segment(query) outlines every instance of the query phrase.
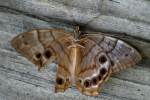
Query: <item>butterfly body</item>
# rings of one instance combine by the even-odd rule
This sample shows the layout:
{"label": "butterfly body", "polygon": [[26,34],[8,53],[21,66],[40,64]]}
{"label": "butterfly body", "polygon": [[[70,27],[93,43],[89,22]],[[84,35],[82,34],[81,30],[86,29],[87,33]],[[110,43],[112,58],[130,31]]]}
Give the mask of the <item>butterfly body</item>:
{"label": "butterfly body", "polygon": [[119,71],[132,66],[141,60],[141,57],[139,53],[132,47],[126,43],[122,41],[115,38],[110,37],[101,35],[94,35],[90,34],[78,36],[78,38],[76,38],[71,34],[73,33],[65,32],[64,30],[52,29],[42,29],[40,30],[34,30],[29,32],[23,33],[15,37],[11,42],[13,47],[26,58],[37,66],[39,70],[55,60],[58,62],[57,67],[56,79],[55,88],[55,92],[63,92],[67,89],[73,84],[75,84],[78,90],[82,93],[87,95],[94,96],[98,95],[100,91],[102,86],[105,82],[110,76],[112,74]]}

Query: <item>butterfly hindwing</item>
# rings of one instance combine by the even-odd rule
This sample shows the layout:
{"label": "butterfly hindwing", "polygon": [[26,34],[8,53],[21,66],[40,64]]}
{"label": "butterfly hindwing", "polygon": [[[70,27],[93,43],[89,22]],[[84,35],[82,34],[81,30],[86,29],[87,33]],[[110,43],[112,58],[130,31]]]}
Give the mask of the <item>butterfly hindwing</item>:
{"label": "butterfly hindwing", "polygon": [[84,94],[92,96],[94,96],[98,95],[101,88],[103,84],[109,77],[111,73],[110,65],[111,66],[110,60],[108,56],[105,51],[92,40],[91,40],[87,38],[82,38],[80,41],[80,45],[81,45],[84,47],[79,49],[80,50],[79,54],[80,54],[81,61],[77,64],[76,69],[76,86],[79,90],[81,92]]}
{"label": "butterfly hindwing", "polygon": [[55,44],[55,46],[59,47],[57,48],[58,49],[54,51],[57,51],[57,57],[58,55],[57,63],[58,61],[57,68],[56,79],[55,88],[55,92],[63,92],[71,86],[72,82],[72,72],[71,74],[72,66],[72,57],[71,52],[72,52],[69,48],[69,46],[71,46],[73,41],[73,37],[68,34],[66,35],[65,35],[61,37],[56,39]]}

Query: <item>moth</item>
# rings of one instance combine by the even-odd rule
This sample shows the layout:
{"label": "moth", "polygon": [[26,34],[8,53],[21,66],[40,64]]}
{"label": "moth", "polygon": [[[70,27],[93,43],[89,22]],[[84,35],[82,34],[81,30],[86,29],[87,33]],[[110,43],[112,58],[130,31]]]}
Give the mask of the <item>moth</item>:
{"label": "moth", "polygon": [[55,92],[63,92],[74,84],[80,92],[86,95],[93,96],[97,96],[101,90],[102,86],[113,73],[115,73],[132,66],[139,62],[142,58],[138,51],[126,43],[121,40],[111,37],[98,34],[95,35],[91,34],[83,34],[77,35],[77,39],[76,37],[73,33],[67,32],[61,29],[36,29],[38,30],[34,30],[20,34],[12,39],[11,44],[15,49],[30,61],[37,66],[39,70],[44,67],[56,60],[57,60],[58,64],[57,65],[57,69],[55,87]]}

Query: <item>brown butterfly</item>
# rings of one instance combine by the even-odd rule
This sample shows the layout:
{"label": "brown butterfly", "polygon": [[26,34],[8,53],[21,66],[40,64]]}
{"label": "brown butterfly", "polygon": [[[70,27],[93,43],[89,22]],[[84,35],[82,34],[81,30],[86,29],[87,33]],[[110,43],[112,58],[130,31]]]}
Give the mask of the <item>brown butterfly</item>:
{"label": "brown butterfly", "polygon": [[15,37],[11,42],[12,46],[20,53],[30,61],[36,65],[36,67],[37,65],[39,70],[44,67],[51,62],[55,60],[57,60],[58,64],[56,77],[55,92],[63,92],[67,89],[73,84],[75,84],[79,91],[85,95],[96,96],[98,95],[101,88],[104,82],[109,78],[111,74],[119,71],[128,67],[130,67],[134,65],[141,60],[141,57],[139,53],[132,47],[126,43],[118,39],[102,35],[85,34],[78,35],[78,38],[76,38],[71,34],[73,33],[65,32],[64,30],[56,29],[41,29],[39,30],[33,30],[29,32],[23,33]]}

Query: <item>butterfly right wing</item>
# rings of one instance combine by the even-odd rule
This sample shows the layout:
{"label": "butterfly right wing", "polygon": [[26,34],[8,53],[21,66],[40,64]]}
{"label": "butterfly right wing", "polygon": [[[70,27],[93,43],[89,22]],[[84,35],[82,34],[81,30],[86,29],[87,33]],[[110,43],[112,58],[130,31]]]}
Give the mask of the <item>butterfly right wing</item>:
{"label": "butterfly right wing", "polygon": [[101,35],[91,35],[87,34],[80,39],[80,45],[84,47],[84,48],[79,49],[80,52],[77,54],[79,55],[78,59],[81,59],[77,62],[79,62],[76,67],[76,86],[81,93],[92,96],[97,96],[102,87],[102,86],[105,82],[110,77],[111,73],[114,73],[124,69],[128,67],[130,67],[134,65],[141,60],[141,56],[140,55],[134,48],[130,46],[126,43],[120,40],[118,40],[114,38]]}

